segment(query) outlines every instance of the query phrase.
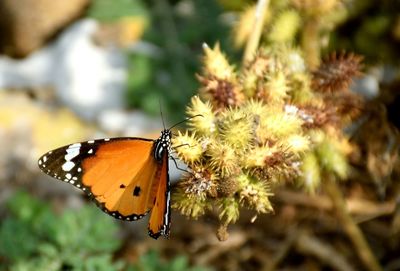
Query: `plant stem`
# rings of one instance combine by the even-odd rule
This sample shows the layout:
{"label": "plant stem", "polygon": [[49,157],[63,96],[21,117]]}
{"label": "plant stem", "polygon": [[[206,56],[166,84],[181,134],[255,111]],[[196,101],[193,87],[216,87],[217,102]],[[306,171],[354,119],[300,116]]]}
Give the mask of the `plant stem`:
{"label": "plant stem", "polygon": [[263,24],[266,12],[269,4],[269,0],[258,0],[258,1],[254,18],[253,25],[253,30],[248,39],[244,53],[243,59],[243,63],[245,63],[252,60],[259,44],[263,27]]}
{"label": "plant stem", "polygon": [[382,269],[364,237],[364,236],[360,229],[352,218],[347,209],[345,201],[341,192],[336,182],[335,178],[331,174],[327,174],[326,177],[325,188],[328,195],[331,199],[335,210],[340,221],[344,229],[348,236],[351,240],[361,260],[365,266],[367,270],[374,271],[382,271]]}
{"label": "plant stem", "polygon": [[320,44],[319,36],[320,28],[320,23],[318,19],[308,19],[304,24],[302,33],[301,38],[301,46],[303,51],[305,55],[305,59],[307,64],[310,69],[314,69],[318,67],[320,62],[320,49],[321,51]]}

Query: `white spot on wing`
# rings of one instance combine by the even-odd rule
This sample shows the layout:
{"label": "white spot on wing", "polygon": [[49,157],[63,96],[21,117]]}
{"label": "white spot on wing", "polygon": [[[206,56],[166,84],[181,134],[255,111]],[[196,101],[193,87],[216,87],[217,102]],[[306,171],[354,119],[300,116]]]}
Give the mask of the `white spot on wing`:
{"label": "white spot on wing", "polygon": [[65,160],[68,161],[72,160],[75,157],[79,155],[80,151],[80,146],[72,147],[77,144],[73,144],[75,145],[72,145],[66,150],[67,154],[65,156]]}
{"label": "white spot on wing", "polygon": [[90,149],[88,152],[88,154],[92,154],[93,153],[93,149]]}
{"label": "white spot on wing", "polygon": [[42,160],[39,160],[38,163],[40,165],[42,165]]}
{"label": "white spot on wing", "polygon": [[68,173],[64,176],[68,179],[71,179],[72,177],[73,176],[69,173]]}
{"label": "white spot on wing", "polygon": [[47,157],[45,155],[43,158],[43,162],[46,162],[47,161]]}
{"label": "white spot on wing", "polygon": [[62,169],[65,171],[70,171],[75,165],[76,164],[70,161],[65,162],[62,166]]}
{"label": "white spot on wing", "polygon": [[110,139],[109,138],[105,138],[104,141],[110,141]]}
{"label": "white spot on wing", "polygon": [[86,143],[92,144],[96,141],[93,140],[91,140]]}

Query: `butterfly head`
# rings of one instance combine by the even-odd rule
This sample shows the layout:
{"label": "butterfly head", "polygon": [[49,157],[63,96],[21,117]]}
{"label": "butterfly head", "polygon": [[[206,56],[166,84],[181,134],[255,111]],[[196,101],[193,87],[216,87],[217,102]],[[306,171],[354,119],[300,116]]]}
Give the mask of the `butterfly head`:
{"label": "butterfly head", "polygon": [[169,154],[171,151],[171,142],[172,132],[168,129],[164,129],[161,133],[160,137],[155,141],[154,150],[153,155],[154,153],[154,157],[158,162],[162,162],[164,152],[166,151]]}

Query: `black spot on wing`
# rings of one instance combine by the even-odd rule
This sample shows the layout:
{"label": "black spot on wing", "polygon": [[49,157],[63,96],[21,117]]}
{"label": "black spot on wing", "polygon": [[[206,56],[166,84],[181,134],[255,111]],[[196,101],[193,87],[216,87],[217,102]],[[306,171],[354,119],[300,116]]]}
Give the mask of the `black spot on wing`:
{"label": "black spot on wing", "polygon": [[141,188],[138,186],[136,186],[133,191],[133,196],[139,196],[141,191]]}

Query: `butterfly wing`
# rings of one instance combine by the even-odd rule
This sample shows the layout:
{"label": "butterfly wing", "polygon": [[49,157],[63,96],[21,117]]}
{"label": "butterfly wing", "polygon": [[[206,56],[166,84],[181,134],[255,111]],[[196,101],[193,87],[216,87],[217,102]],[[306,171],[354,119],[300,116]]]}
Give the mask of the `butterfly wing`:
{"label": "butterfly wing", "polygon": [[170,229],[170,188],[169,175],[168,160],[169,156],[167,151],[164,151],[161,169],[158,173],[160,181],[156,190],[154,205],[151,214],[148,227],[150,236],[156,239],[161,235],[168,237]]}
{"label": "butterfly wing", "polygon": [[152,152],[154,140],[139,138],[114,138],[108,139],[96,140],[74,144],[62,147],[47,153],[38,160],[39,166],[43,172],[58,179],[72,184],[81,189],[94,200],[103,211],[119,219],[128,220],[136,220],[142,218],[153,206],[159,199],[155,199],[161,183],[157,176],[163,172],[164,161],[160,164],[154,159]]}

